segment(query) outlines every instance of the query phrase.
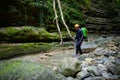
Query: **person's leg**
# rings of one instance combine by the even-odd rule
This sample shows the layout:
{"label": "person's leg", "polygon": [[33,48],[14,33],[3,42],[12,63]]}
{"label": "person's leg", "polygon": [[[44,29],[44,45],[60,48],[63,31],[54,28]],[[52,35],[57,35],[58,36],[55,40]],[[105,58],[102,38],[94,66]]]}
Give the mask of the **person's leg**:
{"label": "person's leg", "polygon": [[77,57],[79,56],[78,51],[79,53],[79,44],[80,43],[76,42],[76,51],[74,55],[72,56]]}
{"label": "person's leg", "polygon": [[82,51],[81,47],[83,40],[82,40],[79,45],[79,53],[82,54],[83,54]]}
{"label": "person's leg", "polygon": [[80,43],[76,42],[76,54],[78,54],[79,48],[79,44]]}
{"label": "person's leg", "polygon": [[83,54],[81,49],[81,45],[80,47],[79,52],[81,54]]}

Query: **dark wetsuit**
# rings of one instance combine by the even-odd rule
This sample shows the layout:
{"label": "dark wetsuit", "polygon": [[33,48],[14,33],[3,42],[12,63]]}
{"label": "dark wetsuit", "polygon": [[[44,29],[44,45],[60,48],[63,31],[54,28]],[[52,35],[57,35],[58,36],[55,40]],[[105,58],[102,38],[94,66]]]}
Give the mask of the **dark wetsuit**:
{"label": "dark wetsuit", "polygon": [[80,53],[81,54],[82,54],[81,45],[83,41],[83,33],[81,29],[78,29],[76,32],[76,38],[75,36],[76,44],[76,54]]}

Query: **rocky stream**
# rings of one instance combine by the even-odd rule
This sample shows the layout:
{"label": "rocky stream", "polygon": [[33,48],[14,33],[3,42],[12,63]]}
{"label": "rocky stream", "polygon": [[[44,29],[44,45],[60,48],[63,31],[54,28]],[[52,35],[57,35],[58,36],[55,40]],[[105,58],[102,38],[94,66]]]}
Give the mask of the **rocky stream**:
{"label": "rocky stream", "polygon": [[92,39],[87,42],[84,41],[82,45],[82,49],[84,54],[80,55],[77,57],[73,57],[75,50],[73,45],[75,44],[73,43],[66,43],[66,45],[68,45],[67,49],[54,50],[47,53],[37,54],[32,54],[23,56],[15,57],[10,59],[4,60],[0,60],[0,80],[120,80],[120,36],[112,37],[107,37],[103,36],[95,39],[94,40]]}

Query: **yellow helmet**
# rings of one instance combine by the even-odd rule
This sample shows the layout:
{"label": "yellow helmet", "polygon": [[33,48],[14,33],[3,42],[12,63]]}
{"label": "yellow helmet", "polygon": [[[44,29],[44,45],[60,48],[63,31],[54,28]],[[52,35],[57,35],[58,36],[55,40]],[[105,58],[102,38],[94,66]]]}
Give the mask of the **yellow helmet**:
{"label": "yellow helmet", "polygon": [[80,27],[79,24],[75,24],[74,26],[75,28],[79,28]]}

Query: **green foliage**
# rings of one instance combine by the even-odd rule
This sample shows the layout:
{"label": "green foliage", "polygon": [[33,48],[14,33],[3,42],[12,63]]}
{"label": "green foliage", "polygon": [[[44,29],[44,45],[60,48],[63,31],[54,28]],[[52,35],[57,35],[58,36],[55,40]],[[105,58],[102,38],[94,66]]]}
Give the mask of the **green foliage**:
{"label": "green foliage", "polygon": [[84,14],[83,13],[83,9],[86,9],[90,7],[90,0],[77,0],[79,1],[71,0],[67,1],[69,0],[62,0],[61,5],[62,3],[62,7],[66,22],[67,22],[67,24],[71,25],[69,26],[76,24],[76,23],[80,24],[84,24],[85,22]]}
{"label": "green foliage", "polygon": [[[67,24],[71,26],[72,25],[76,23],[83,24],[85,23],[84,15],[83,13],[83,9],[90,8],[90,0],[77,0],[79,1],[71,0],[61,0],[61,3],[64,16],[67,23]],[[54,19],[54,14],[53,9],[52,0],[45,0],[47,1],[41,0],[29,0],[31,1],[27,0],[20,0],[21,3],[24,4],[34,7],[38,9],[38,16],[39,16],[38,18],[39,22],[39,26],[41,27],[45,26],[44,27],[48,26],[50,27],[49,25],[53,24],[52,20]],[[57,7],[58,15],[60,17],[59,10],[57,6],[55,7]],[[59,17],[60,23],[61,26],[62,23],[60,19],[60,18]]]}
{"label": "green foliage", "polygon": [[[25,25],[30,25],[42,27],[46,27],[44,28],[50,27],[52,27],[48,25],[52,25],[54,24],[53,21],[54,17],[53,4],[52,0],[11,0],[13,1],[8,1],[2,2],[1,0],[1,4],[6,4],[1,6],[6,9],[3,9],[1,8],[3,13],[1,14],[6,14],[8,19],[3,19],[3,22],[5,23],[1,23],[1,24],[9,26],[10,25],[14,25],[14,26],[18,25],[19,26],[23,25],[27,26]],[[83,9],[85,9],[90,7],[90,2],[92,1],[88,0],[60,0],[61,2],[61,4],[62,8],[66,23],[70,26],[73,26],[74,22],[75,23],[83,24],[85,21],[83,11]],[[56,5],[57,9],[59,16],[58,14],[60,26],[62,27],[62,22],[60,18],[60,15],[59,10],[57,4]],[[9,23],[6,23],[7,22]]]}
{"label": "green foliage", "polygon": [[116,3],[119,8],[120,8],[120,0],[116,0]]}

